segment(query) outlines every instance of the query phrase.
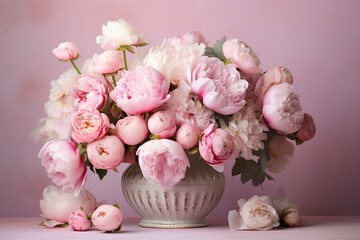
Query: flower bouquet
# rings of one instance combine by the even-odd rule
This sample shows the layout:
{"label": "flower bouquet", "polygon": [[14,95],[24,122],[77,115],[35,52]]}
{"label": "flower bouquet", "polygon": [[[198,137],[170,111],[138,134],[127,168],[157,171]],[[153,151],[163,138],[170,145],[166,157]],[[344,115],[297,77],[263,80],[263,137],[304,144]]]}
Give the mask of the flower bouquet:
{"label": "flower bouquet", "polygon": [[311,116],[303,111],[293,86],[293,77],[287,68],[280,66],[264,71],[260,67],[260,60],[250,46],[240,40],[223,38],[211,46],[200,33],[194,32],[166,39],[159,45],[144,51],[146,43],[141,35],[137,34],[133,26],[123,20],[108,22],[102,29],[102,35],[96,37],[96,41],[105,52],[99,54],[95,54],[79,68],[76,63],[79,56],[79,49],[72,42],[64,42],[52,51],[60,61],[69,61],[73,67],[62,74],[58,79],[51,82],[49,101],[45,103],[46,118],[40,119],[39,125],[33,135],[36,141],[46,143],[38,154],[41,161],[53,183],[65,191],[72,191],[76,196],[84,185],[88,169],[103,178],[111,170],[124,163],[138,163],[144,177],[150,181],[170,189],[184,178],[187,168],[191,168],[188,155],[199,154],[198,160],[203,161],[218,171],[222,172],[225,164],[233,164],[232,175],[239,175],[242,183],[250,181],[256,186],[261,185],[266,179],[273,180],[271,173],[277,173],[283,169],[294,152],[294,146],[315,137],[315,125]]}

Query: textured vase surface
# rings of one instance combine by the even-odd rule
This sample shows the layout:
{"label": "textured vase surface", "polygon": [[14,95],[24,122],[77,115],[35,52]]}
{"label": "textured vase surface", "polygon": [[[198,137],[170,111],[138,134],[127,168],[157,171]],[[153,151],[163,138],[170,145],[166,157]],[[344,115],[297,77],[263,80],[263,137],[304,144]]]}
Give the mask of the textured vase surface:
{"label": "textured vase surface", "polygon": [[198,155],[194,155],[189,159],[191,167],[187,169],[185,178],[171,188],[167,189],[155,183],[150,182],[142,175],[139,164],[134,164],[128,167],[123,174],[122,179],[122,188],[125,198],[134,211],[135,211],[143,218],[138,224],[143,227],[168,228],[179,228],[202,227],[207,226],[205,218],[216,206],[220,200],[224,191],[225,183],[224,174],[218,172],[198,157]]}

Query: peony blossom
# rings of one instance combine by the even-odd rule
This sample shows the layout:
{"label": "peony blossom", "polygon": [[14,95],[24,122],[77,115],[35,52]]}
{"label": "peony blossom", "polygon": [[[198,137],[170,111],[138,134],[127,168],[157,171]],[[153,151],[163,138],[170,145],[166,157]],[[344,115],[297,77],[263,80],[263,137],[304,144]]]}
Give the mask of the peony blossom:
{"label": "peony blossom", "polygon": [[76,45],[71,42],[61,42],[58,47],[53,49],[52,51],[53,53],[59,60],[64,61],[74,60],[74,59],[78,58],[79,54],[79,51]]}
{"label": "peony blossom", "polygon": [[100,81],[92,77],[84,76],[78,79],[78,83],[75,88],[74,95],[74,101],[73,105],[75,110],[79,110],[80,109],[85,110],[100,109],[105,102],[106,98],[106,86]]}
{"label": "peony blossom", "polygon": [[197,31],[194,31],[190,33],[186,33],[180,36],[176,37],[174,37],[170,39],[173,45],[176,46],[185,45],[200,44],[202,43],[206,45],[207,42],[205,38],[201,33]]}
{"label": "peony blossom", "polygon": [[211,58],[204,56],[193,62],[188,71],[188,81],[190,84],[192,89],[198,96],[202,98],[204,105],[215,112],[225,115],[230,115],[240,110],[245,104],[245,92],[248,86],[248,82],[240,78],[240,75],[233,65],[224,65],[222,61],[217,58]]}
{"label": "peony blossom", "polygon": [[199,140],[199,135],[200,135],[197,129],[194,125],[190,124],[183,124],[178,130],[176,134],[176,141],[185,149],[189,149],[194,147],[198,144]]}
{"label": "peony blossom", "polygon": [[63,223],[67,222],[72,212],[81,208],[84,210],[85,214],[89,214],[95,210],[97,204],[96,199],[89,191],[82,188],[78,196],[74,196],[74,194],[70,192],[65,192],[58,188],[52,185],[48,185],[43,191],[42,196],[43,197],[40,201],[40,208],[43,216],[47,219],[57,221]]}
{"label": "peony blossom", "polygon": [[267,92],[264,97],[262,108],[262,113],[264,118],[269,126],[275,130],[282,134],[290,134],[296,132],[301,126],[304,117],[304,113],[300,104],[299,97],[295,94],[293,90],[293,86],[287,83],[283,83],[271,87]]}
{"label": "peony blossom", "polygon": [[152,111],[158,108],[167,101],[170,99],[169,91],[170,83],[158,71],[151,67],[147,67],[137,66],[134,71],[128,71],[124,73],[123,77],[119,80],[116,88],[110,92],[110,96],[116,103],[118,107],[119,107],[129,115],[133,115],[140,114]]}
{"label": "peony blossom", "polygon": [[72,122],[72,129],[71,138],[78,143],[91,142],[95,140],[103,137],[107,132],[109,128],[110,123],[108,118],[106,114],[101,113],[97,110],[90,111],[86,110],[80,110],[75,113],[72,119],[71,124]]}
{"label": "peony blossom", "polygon": [[272,86],[283,83],[287,83],[292,84],[293,82],[293,78],[290,72],[287,68],[281,66],[279,67],[275,67],[271,69],[264,73],[256,84],[255,88],[255,92],[257,99],[257,103],[260,107],[261,106],[264,96],[266,93]]}
{"label": "peony blossom", "polygon": [[254,196],[247,201],[244,199],[240,199],[238,202],[239,207],[239,211],[233,210],[229,211],[228,218],[229,226],[231,230],[269,230],[280,225],[279,221],[279,217],[275,209],[272,207],[270,198],[266,196]]}
{"label": "peony blossom", "polygon": [[261,149],[264,149],[264,145],[263,141],[267,139],[267,135],[268,129],[265,123],[259,120],[260,118],[259,114],[256,110],[253,103],[252,105],[250,102],[246,106],[236,113],[230,118],[229,125],[227,129],[234,137],[237,152],[236,155],[248,160],[255,160],[256,157],[253,155],[253,151],[257,151]]}
{"label": "peony blossom", "polygon": [[179,41],[174,42],[173,39],[165,39],[161,45],[151,48],[148,53],[143,60],[143,64],[146,66],[150,66],[154,68],[160,72],[165,78],[173,84],[178,86],[180,83],[185,81],[186,77],[186,71],[190,64],[196,59],[203,55],[205,51],[205,44],[190,44],[182,43]]}
{"label": "peony blossom", "polygon": [[100,205],[92,214],[92,221],[94,225],[98,230],[105,231],[118,231],[121,227],[121,226],[123,219],[123,215],[121,210],[117,207],[110,205]]}
{"label": "peony blossom", "polygon": [[209,125],[214,122],[213,116],[214,112],[203,105],[203,104],[197,95],[191,92],[190,93],[191,88],[182,87],[186,84],[180,84],[178,88],[174,90],[170,93],[171,97],[169,101],[164,104],[161,108],[161,110],[164,110],[171,114],[175,119],[176,125],[180,126],[186,124],[190,124],[194,125],[199,132],[204,130]]}
{"label": "peony blossom", "polygon": [[204,134],[199,144],[199,152],[202,158],[209,164],[213,166],[219,166],[223,165],[225,161],[229,160],[234,158],[235,145],[231,136],[228,132],[220,128],[214,128],[213,123],[209,127],[204,130]]}
{"label": "peony blossom", "polygon": [[286,164],[289,162],[291,157],[293,156],[295,147],[294,146],[285,136],[277,135],[275,135],[270,139],[269,146],[270,159],[268,163],[268,167],[269,171],[274,173],[278,173],[285,168]]}
{"label": "peony blossom", "polygon": [[296,133],[296,138],[302,142],[307,141],[311,139],[315,136],[316,131],[316,127],[313,119],[312,116],[306,113],[305,112],[303,121],[299,129]]}
{"label": "peony blossom", "polygon": [[95,55],[93,59],[93,67],[96,72],[103,74],[112,74],[116,73],[120,69],[124,68],[124,64],[123,55],[122,53],[116,50],[108,50],[99,55]]}
{"label": "peony blossom", "polygon": [[102,49],[109,50],[115,50],[122,46],[130,45],[134,45],[140,42],[140,36],[136,32],[134,28],[131,24],[127,22],[122,19],[115,21],[108,21],[107,24],[102,26],[102,31],[103,35],[97,36],[96,39],[96,43],[100,45]]}
{"label": "peony blossom", "polygon": [[87,145],[87,153],[89,160],[95,168],[100,169],[114,169],[123,161],[125,149],[123,144],[117,136],[111,135],[107,135],[102,138],[92,142]]}
{"label": "peony blossom", "polygon": [[155,113],[148,119],[148,123],[147,123],[149,130],[152,134],[160,137],[161,138],[169,138],[175,133],[176,129],[176,123],[174,118],[168,112],[164,111],[159,111]]}
{"label": "peony blossom", "polygon": [[86,231],[90,229],[91,227],[91,222],[92,221],[88,220],[87,215],[83,210],[76,210],[72,212],[68,220],[69,225],[73,230],[78,231]]}
{"label": "peony blossom", "polygon": [[137,153],[141,170],[145,178],[149,180],[159,184],[167,188],[169,188],[176,184],[185,177],[186,170],[189,165],[189,161],[185,152],[179,143],[168,139],[159,139],[157,140],[151,140],[145,143],[138,148]]}
{"label": "peony blossom", "polygon": [[78,195],[81,189],[85,182],[87,169],[81,157],[79,152],[73,142],[66,140],[53,140],[46,143],[40,151],[38,156],[41,160],[41,164],[45,167],[48,177],[51,178],[52,182],[64,190],[73,191],[75,195]]}
{"label": "peony blossom", "polygon": [[118,136],[125,144],[132,145],[136,145],[140,143],[147,138],[147,137],[149,133],[145,121],[142,116],[137,115],[133,115],[135,116],[129,116],[119,120],[116,125],[116,131]]}
{"label": "peony blossom", "polygon": [[260,65],[260,61],[259,59],[253,50],[245,43],[236,39],[232,39],[224,42],[223,47],[223,53],[226,58],[231,59],[234,64],[242,71],[246,73],[255,73],[260,72],[259,65]]}

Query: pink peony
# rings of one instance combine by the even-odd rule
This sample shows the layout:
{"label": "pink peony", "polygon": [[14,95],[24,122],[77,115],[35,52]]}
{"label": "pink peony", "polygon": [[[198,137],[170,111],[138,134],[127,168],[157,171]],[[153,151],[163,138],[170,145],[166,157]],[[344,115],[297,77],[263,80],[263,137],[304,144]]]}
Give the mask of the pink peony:
{"label": "pink peony", "polygon": [[164,111],[159,111],[155,113],[148,119],[148,123],[147,123],[149,130],[153,135],[157,135],[161,138],[169,138],[174,134],[176,130],[176,126],[175,119],[168,112]]}
{"label": "pink peony", "polygon": [[91,142],[104,136],[107,132],[109,128],[110,123],[108,118],[106,114],[101,113],[97,110],[90,111],[86,110],[80,110],[75,113],[72,119],[71,124],[72,122],[72,131],[71,135],[72,139],[78,143]]}
{"label": "pink peony", "polygon": [[100,169],[114,169],[123,161],[125,149],[123,144],[117,136],[111,135],[107,135],[102,138],[92,142],[87,145],[87,153],[89,160],[94,166],[95,168]]}
{"label": "pink peony", "polygon": [[253,50],[245,43],[236,39],[232,39],[224,42],[223,47],[223,53],[226,58],[231,59],[234,64],[242,71],[246,73],[253,73],[260,72],[259,65],[260,65],[260,61],[259,59]]}
{"label": "pink peony", "polygon": [[270,159],[268,162],[268,169],[269,171],[274,173],[278,173],[282,170],[285,169],[286,165],[290,160],[294,153],[295,148],[293,144],[288,139],[286,136],[279,135],[275,135],[270,139],[269,146]]}
{"label": "pink peony", "polygon": [[186,33],[180,36],[172,38],[171,41],[175,47],[176,46],[187,44],[191,45],[194,44],[198,43],[199,44],[201,43],[206,44],[207,42],[205,38],[201,33],[197,31],[194,31],[190,33]]}
{"label": "pink peony", "polygon": [[108,50],[99,55],[95,55],[93,59],[93,67],[96,72],[104,74],[112,74],[123,68],[124,68],[124,62],[122,53],[118,51],[114,50]]}
{"label": "pink peony", "polygon": [[281,66],[279,67],[275,67],[264,73],[256,84],[255,89],[255,94],[257,98],[257,103],[260,107],[261,106],[264,96],[269,89],[273,86],[282,83],[287,83],[292,84],[293,82],[293,78],[290,72],[287,68]]}
{"label": "pink peony", "polygon": [[158,108],[170,98],[169,91],[170,83],[163,76],[160,72],[151,67],[147,67],[137,66],[134,71],[127,71],[118,82],[117,88],[110,92],[110,96],[123,111],[130,115],[140,114],[152,111]]}
{"label": "pink peony", "polygon": [[52,51],[53,53],[59,60],[64,61],[73,60],[77,58],[79,54],[79,51],[76,45],[71,42],[61,42],[58,47],[53,49]]}
{"label": "pink peony", "polygon": [[74,195],[78,195],[81,189],[85,182],[87,169],[81,157],[79,152],[73,142],[66,140],[53,140],[46,143],[40,151],[38,156],[41,160],[42,166],[44,166],[46,171],[49,178],[51,178],[53,183],[60,187],[64,190],[74,191]]}
{"label": "pink peony", "polygon": [[235,145],[231,136],[228,132],[220,128],[214,128],[214,124],[212,124],[204,130],[204,135],[201,140],[199,144],[199,152],[202,158],[209,164],[215,166],[219,166],[223,165],[225,161],[234,158],[235,149]]}
{"label": "pink peony", "polygon": [[316,127],[313,119],[312,116],[306,113],[305,112],[303,121],[299,129],[296,133],[296,138],[302,142],[307,141],[311,139],[315,136],[316,131]]}
{"label": "pink peony", "polygon": [[176,134],[176,141],[185,149],[189,149],[194,147],[198,144],[199,140],[199,133],[197,129],[194,125],[190,124],[183,124],[178,130]]}
{"label": "pink peony", "polygon": [[189,69],[188,80],[194,92],[203,99],[204,105],[216,112],[225,115],[230,115],[240,110],[245,104],[245,92],[248,86],[248,82],[246,80],[240,79],[240,75],[233,65],[224,65],[222,61],[217,58],[210,58],[206,56],[203,56],[193,63]]}
{"label": "pink peony", "polygon": [[118,136],[125,144],[132,145],[136,145],[140,143],[147,138],[147,137],[149,133],[145,121],[142,116],[136,115],[134,116],[129,116],[119,120],[116,125],[116,131]]}
{"label": "pink peony", "polygon": [[68,220],[69,225],[73,230],[78,231],[86,231],[90,229],[91,227],[91,222],[92,221],[88,220],[87,215],[83,210],[76,210],[72,212]]}
{"label": "pink peony", "polygon": [[73,192],[65,192],[51,184],[44,189],[42,194],[42,198],[39,203],[41,212],[44,218],[62,223],[66,223],[68,220],[72,212],[81,208],[84,210],[85,214],[89,214],[95,210],[97,202],[95,197],[86,189],[82,188],[78,196],[74,196]]}
{"label": "pink peony", "polygon": [[159,139],[157,140],[151,140],[145,143],[138,148],[137,153],[141,170],[145,178],[149,180],[159,184],[167,188],[169,188],[176,184],[185,177],[186,170],[189,165],[189,161],[185,152],[179,143],[168,139]]}
{"label": "pink peony", "polygon": [[100,44],[101,48],[108,50],[116,50],[121,46],[130,45],[134,45],[140,41],[140,36],[136,33],[134,28],[131,24],[127,22],[122,19],[115,21],[108,21],[107,24],[102,26],[102,31],[103,35],[97,36],[96,39],[96,43]]}
{"label": "pink peony", "polygon": [[98,230],[105,231],[112,231],[120,229],[123,219],[123,215],[121,210],[117,207],[110,205],[100,205],[92,214],[92,221],[94,225]]}
{"label": "pink peony", "polygon": [[265,120],[269,126],[277,131],[282,134],[290,134],[296,132],[300,127],[304,117],[304,113],[300,104],[299,97],[295,94],[293,90],[293,86],[287,83],[283,83],[271,87],[267,92],[264,97],[262,108],[262,113]]}
{"label": "pink peony", "polygon": [[78,83],[75,88],[74,97],[74,101],[73,105],[75,110],[84,109],[82,110],[87,110],[100,109],[105,102],[106,98],[106,86],[100,81],[92,77],[85,76],[78,79]]}

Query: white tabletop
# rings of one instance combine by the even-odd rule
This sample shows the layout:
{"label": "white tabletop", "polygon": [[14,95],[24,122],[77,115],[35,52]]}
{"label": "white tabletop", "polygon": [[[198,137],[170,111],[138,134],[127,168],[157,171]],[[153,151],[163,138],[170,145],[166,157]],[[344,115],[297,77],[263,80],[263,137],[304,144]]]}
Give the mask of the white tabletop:
{"label": "white tabletop", "polygon": [[121,233],[106,233],[98,231],[94,229],[86,232],[77,232],[73,231],[69,228],[56,228],[50,229],[39,225],[41,218],[0,218],[0,239],[8,240],[11,239],[44,239],[48,240],[55,239],[84,239],[88,240],[101,239],[112,239],[151,240],[153,239],[160,240],[164,239],[169,240],[174,240],[178,239],[185,240],[195,240],[204,239],[209,240],[213,239],[220,240],[232,239],[245,240],[253,240],[257,239],[265,240],[282,239],[287,240],[298,239],[304,240],[308,239],[315,240],[346,240],[351,239],[356,240],[360,240],[360,216],[316,216],[311,217],[303,217],[303,226],[294,228],[280,228],[269,231],[231,231],[228,227],[226,218],[211,219],[207,220],[210,226],[202,228],[182,229],[158,229],[144,228],[137,226],[137,219],[124,219],[123,226]]}

